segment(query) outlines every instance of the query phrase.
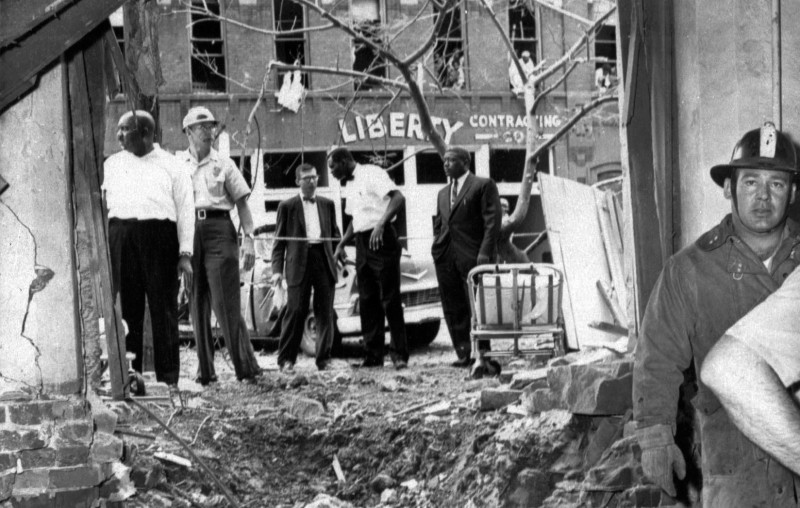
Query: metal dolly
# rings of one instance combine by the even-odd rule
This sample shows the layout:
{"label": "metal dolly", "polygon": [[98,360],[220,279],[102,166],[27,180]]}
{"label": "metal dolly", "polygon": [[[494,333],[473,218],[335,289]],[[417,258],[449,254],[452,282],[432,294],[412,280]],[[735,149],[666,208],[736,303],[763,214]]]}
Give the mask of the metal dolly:
{"label": "metal dolly", "polygon": [[[472,316],[470,336],[472,351],[478,353],[478,360],[472,369],[471,376],[476,379],[489,375],[498,375],[501,369],[500,364],[492,357],[561,356],[565,354],[565,330],[561,307],[563,275],[554,265],[541,263],[522,263],[518,264],[488,264],[476,266],[468,274],[468,283]],[[478,348],[479,341],[492,341],[513,340],[513,349],[482,351]],[[519,346],[522,339],[534,339],[533,345],[524,349]]]}

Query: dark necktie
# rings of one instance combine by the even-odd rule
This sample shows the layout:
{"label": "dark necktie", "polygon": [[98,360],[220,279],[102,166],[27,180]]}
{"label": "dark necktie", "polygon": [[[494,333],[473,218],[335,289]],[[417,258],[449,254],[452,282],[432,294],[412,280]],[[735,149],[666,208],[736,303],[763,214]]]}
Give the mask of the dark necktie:
{"label": "dark necktie", "polygon": [[457,198],[458,193],[458,189],[457,187],[458,183],[458,179],[453,179],[451,186],[451,201],[450,199],[451,210],[454,206]]}
{"label": "dark necktie", "polygon": [[316,200],[316,198],[314,197],[305,197],[305,196],[302,198],[304,202],[310,202],[308,203],[314,204]]}

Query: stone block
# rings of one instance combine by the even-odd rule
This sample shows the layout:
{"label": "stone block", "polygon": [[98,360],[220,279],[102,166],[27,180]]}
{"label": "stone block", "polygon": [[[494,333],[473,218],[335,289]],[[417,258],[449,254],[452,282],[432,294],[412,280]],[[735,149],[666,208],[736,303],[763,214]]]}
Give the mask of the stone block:
{"label": "stone block", "polygon": [[37,495],[46,491],[49,485],[49,471],[46,469],[30,469],[16,474],[16,479],[14,485],[12,494],[15,496],[30,496]]}
{"label": "stone block", "polygon": [[612,443],[620,428],[621,420],[612,418],[600,418],[596,430],[591,436],[584,455],[584,463],[586,467],[592,467],[600,458],[604,452]]}
{"label": "stone block", "polygon": [[622,491],[644,482],[641,465],[635,454],[636,438],[632,437],[617,440],[604,452],[600,460],[587,473],[583,485],[583,490],[604,492],[613,491]]}
{"label": "stone block", "polygon": [[510,500],[514,503],[512,506],[524,507],[541,506],[543,502],[549,495],[553,489],[554,483],[548,473],[535,469],[527,468],[520,471],[517,475],[514,481],[514,488],[511,493]]}
{"label": "stone block", "polygon": [[89,454],[90,450],[88,445],[70,445],[56,446],[56,465],[62,467],[73,466],[87,464],[89,461]]}
{"label": "stone block", "polygon": [[49,477],[50,480],[49,485],[49,489],[83,488],[95,486],[99,485],[103,479],[100,467],[95,465],[84,465],[79,466],[51,469]]}
{"label": "stone block", "polygon": [[522,405],[530,415],[556,409],[566,409],[566,404],[555,394],[548,388],[539,388],[541,389],[524,390],[521,399]]}
{"label": "stone block", "polygon": [[7,470],[0,474],[0,501],[4,500],[10,497],[12,494],[15,483],[16,477],[16,471],[12,469],[13,470]]}
{"label": "stone block", "polygon": [[67,441],[73,442],[75,443],[90,444],[93,436],[93,425],[91,422],[84,420],[72,420],[65,423],[57,428],[59,437]]}
{"label": "stone block", "polygon": [[107,462],[116,461],[121,458],[123,450],[123,444],[122,440],[110,434],[102,433],[96,433],[91,448],[91,455],[93,460],[99,463],[103,463]]}
{"label": "stone block", "polygon": [[510,389],[521,390],[529,386],[533,385],[534,388],[543,388],[547,386],[547,369],[545,368],[528,371],[522,371],[515,374],[510,383]]}
{"label": "stone block", "polygon": [[53,500],[57,508],[93,508],[96,504],[99,498],[99,489],[95,486],[81,489],[55,492]]}
{"label": "stone block", "polygon": [[522,390],[514,390],[498,388],[481,390],[480,409],[483,411],[495,410],[517,402],[522,394]]}
{"label": "stone block", "polygon": [[631,408],[632,386],[632,360],[627,360],[604,363],[574,364],[551,368],[548,372],[548,385],[555,395],[562,400],[570,411],[576,414],[597,415],[621,415]]}
{"label": "stone block", "polygon": [[21,450],[18,454],[23,469],[42,468],[55,466],[56,460],[56,450],[49,448],[41,448],[36,450]]}
{"label": "stone block", "polygon": [[12,452],[5,452],[0,454],[0,471],[4,471],[13,467],[16,467],[17,457],[16,453]]}
{"label": "stone block", "polygon": [[34,401],[30,402],[16,403],[7,405],[8,417],[11,423],[22,425],[39,425],[44,420],[50,420],[54,419],[53,414],[53,410],[55,405],[55,401]]}
{"label": "stone block", "polygon": [[46,443],[45,441],[37,430],[22,429],[16,430],[0,430],[0,450],[13,451],[24,449],[36,449],[44,447]]}

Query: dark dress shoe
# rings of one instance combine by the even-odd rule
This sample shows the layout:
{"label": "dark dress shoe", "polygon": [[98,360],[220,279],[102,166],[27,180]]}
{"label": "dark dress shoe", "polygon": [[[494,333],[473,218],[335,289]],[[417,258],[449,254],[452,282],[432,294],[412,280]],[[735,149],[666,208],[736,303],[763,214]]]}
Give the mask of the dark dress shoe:
{"label": "dark dress shoe", "polygon": [[199,384],[203,386],[207,386],[212,383],[216,383],[218,380],[216,376],[212,376],[211,378],[204,378],[197,376],[194,381]]}
{"label": "dark dress shoe", "polygon": [[461,358],[451,363],[452,368],[453,367],[460,368],[464,368],[469,367],[475,363],[475,359],[473,358]]}
{"label": "dark dress shoe", "polygon": [[402,360],[398,360],[398,361],[393,362],[395,370],[404,370],[408,368],[408,364],[406,361]]}

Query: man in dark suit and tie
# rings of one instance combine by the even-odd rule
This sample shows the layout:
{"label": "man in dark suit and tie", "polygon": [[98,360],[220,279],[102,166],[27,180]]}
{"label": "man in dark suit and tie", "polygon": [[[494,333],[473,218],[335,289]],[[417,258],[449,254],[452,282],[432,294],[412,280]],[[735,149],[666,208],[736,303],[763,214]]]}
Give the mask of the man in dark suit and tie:
{"label": "man in dark suit and tie", "polygon": [[444,170],[452,182],[438,192],[437,213],[434,219],[434,237],[432,252],[439,284],[443,311],[452,342],[458,358],[452,365],[456,367],[469,367],[475,360],[471,358],[470,325],[471,313],[467,282],[467,274],[476,265],[495,262],[501,221],[501,206],[496,184],[490,179],[475,176],[469,172],[470,154],[463,148],[449,147],[444,155]]}
{"label": "man in dark suit and tie", "polygon": [[[313,309],[316,322],[317,337],[316,348],[316,365],[319,370],[324,370],[332,347],[334,331],[334,320],[333,304],[337,273],[331,238],[340,238],[340,232],[336,223],[334,203],[329,199],[315,195],[318,177],[316,168],[304,163],[296,168],[296,182],[300,189],[299,195],[280,202],[277,212],[276,239],[272,253],[272,285],[281,284],[285,276],[288,289],[287,308],[282,321],[278,357],[278,364],[281,371],[293,371],[303,333],[303,328],[308,312],[312,287],[314,291]],[[287,240],[281,238],[299,238]]]}

